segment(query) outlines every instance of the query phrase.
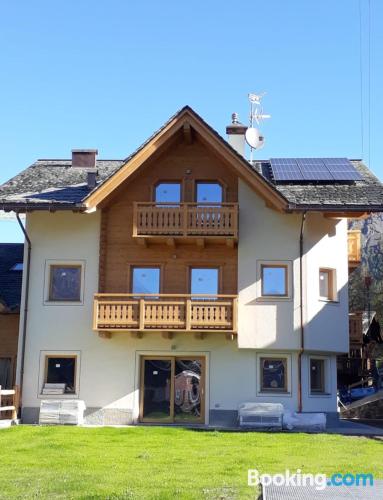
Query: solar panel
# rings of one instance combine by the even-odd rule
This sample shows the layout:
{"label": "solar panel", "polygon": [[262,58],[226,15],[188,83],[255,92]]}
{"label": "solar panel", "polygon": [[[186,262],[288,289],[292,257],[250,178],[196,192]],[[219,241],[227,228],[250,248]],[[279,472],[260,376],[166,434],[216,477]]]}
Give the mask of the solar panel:
{"label": "solar panel", "polygon": [[304,180],[311,181],[332,181],[333,178],[330,172],[321,158],[299,158],[297,160],[302,172]]}
{"label": "solar panel", "polygon": [[362,177],[349,160],[345,158],[273,158],[270,160],[273,176],[275,181],[314,181],[323,182],[352,181],[361,180]]}
{"label": "solar panel", "polygon": [[300,180],[304,180],[302,173],[295,158],[271,158],[271,165],[274,179],[277,181]]}
{"label": "solar panel", "polygon": [[346,158],[324,158],[323,160],[328,168],[332,174],[335,180],[362,180],[362,176],[360,174],[355,168],[353,164]]}

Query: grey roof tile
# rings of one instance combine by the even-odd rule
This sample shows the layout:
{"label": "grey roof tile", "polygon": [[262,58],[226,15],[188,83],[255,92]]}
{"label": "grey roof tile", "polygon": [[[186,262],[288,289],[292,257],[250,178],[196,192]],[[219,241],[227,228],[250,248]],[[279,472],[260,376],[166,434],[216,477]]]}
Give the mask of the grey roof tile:
{"label": "grey roof tile", "polygon": [[[244,168],[253,171],[255,176],[262,176],[274,190],[287,200],[291,209],[307,209],[346,208],[355,210],[364,208],[373,211],[383,211],[383,185],[362,162],[358,161],[353,162],[358,171],[362,174],[364,180],[351,183],[333,183],[329,184],[305,183],[274,183],[272,176],[269,161],[258,161],[250,163],[240,156],[217,132],[189,107],[185,106],[174,115],[133,153],[129,157],[119,160],[98,160],[96,165],[98,172],[96,190],[109,178],[119,170],[127,161],[133,157],[157,134],[180,113],[187,109],[198,117],[216,137],[234,152],[242,162]],[[72,208],[83,209],[85,200],[92,191],[87,186],[87,168],[71,168],[71,160],[39,160],[28,168],[0,187],[0,208],[7,209],[30,206],[42,208],[48,208],[53,205],[63,208]]]}

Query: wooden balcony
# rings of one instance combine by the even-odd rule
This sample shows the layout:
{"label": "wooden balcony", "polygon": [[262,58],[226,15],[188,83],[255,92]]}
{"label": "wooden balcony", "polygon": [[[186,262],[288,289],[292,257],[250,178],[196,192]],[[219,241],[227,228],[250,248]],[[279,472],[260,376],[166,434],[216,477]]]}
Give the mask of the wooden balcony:
{"label": "wooden balcony", "polygon": [[360,230],[349,230],[348,233],[348,257],[349,267],[356,267],[360,264],[361,260],[361,234]]}
{"label": "wooden balcony", "polygon": [[231,247],[238,238],[238,203],[178,203],[135,202],[133,209],[133,236],[145,243],[149,240],[164,241],[171,245],[178,241],[194,241],[198,244],[204,244],[205,239],[226,243]]}
{"label": "wooden balcony", "polygon": [[182,295],[161,294],[157,296],[136,294],[96,294],[94,298],[94,330],[101,332],[127,331],[136,332],[194,332],[199,334],[208,333],[222,333],[235,334],[237,330],[237,296],[233,295]]}

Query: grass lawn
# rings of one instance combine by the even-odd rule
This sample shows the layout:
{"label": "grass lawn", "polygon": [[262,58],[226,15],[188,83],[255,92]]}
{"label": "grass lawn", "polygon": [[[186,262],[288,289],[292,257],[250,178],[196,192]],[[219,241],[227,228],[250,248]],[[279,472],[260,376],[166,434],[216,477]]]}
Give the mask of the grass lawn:
{"label": "grass lawn", "polygon": [[304,472],[318,472],[330,474],[336,472],[373,472],[376,478],[382,477],[383,442],[366,438],[329,435],[208,432],[174,428],[147,427],[115,428],[39,427],[22,426],[0,431],[0,498],[66,498],[120,499],[127,498],[164,499],[210,499],[255,498],[255,489],[247,486],[247,470],[254,467],[265,473],[283,472],[287,468],[294,471],[299,467]]}

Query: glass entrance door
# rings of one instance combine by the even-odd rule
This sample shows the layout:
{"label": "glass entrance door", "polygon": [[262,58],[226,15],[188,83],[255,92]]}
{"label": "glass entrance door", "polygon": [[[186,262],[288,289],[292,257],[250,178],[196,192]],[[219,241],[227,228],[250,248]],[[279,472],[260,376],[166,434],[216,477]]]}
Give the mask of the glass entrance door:
{"label": "glass entrance door", "polygon": [[176,358],[175,363],[174,394],[174,422],[200,423],[203,418],[203,405],[202,405],[204,393],[203,364],[201,359],[192,359]]}
{"label": "glass entrance door", "polygon": [[142,404],[141,413],[142,420],[164,422],[171,420],[171,407],[172,373],[172,358],[162,358],[158,359],[150,358],[143,358],[142,362],[141,381]]}
{"label": "glass entrance door", "polygon": [[179,357],[142,357],[141,362],[140,418],[142,422],[175,423],[204,423],[204,405],[205,369],[204,358],[181,356]]}

